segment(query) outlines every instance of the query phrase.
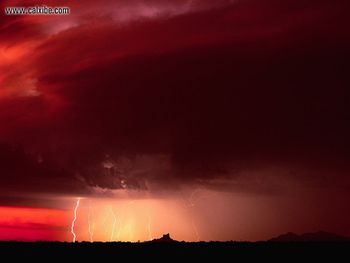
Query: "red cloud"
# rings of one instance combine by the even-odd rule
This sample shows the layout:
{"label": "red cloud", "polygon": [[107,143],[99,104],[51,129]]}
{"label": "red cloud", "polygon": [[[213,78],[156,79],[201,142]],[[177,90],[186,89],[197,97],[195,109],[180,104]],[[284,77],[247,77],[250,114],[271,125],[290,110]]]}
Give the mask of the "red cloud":
{"label": "red cloud", "polygon": [[[188,8],[185,1],[153,1],[149,3],[122,1],[116,6],[112,0],[104,4],[91,2],[82,4],[72,3],[73,14],[68,17],[2,17],[3,24],[0,36],[10,35],[0,41],[1,55],[0,99],[1,143],[18,144],[29,152],[30,158],[22,160],[33,170],[27,180],[29,188],[35,188],[35,182],[43,179],[49,191],[77,191],[70,184],[119,188],[122,184],[112,178],[99,176],[103,171],[100,164],[106,158],[131,158],[139,169],[139,155],[152,157],[139,173],[137,168],[127,177],[130,187],[145,187],[147,181],[201,182],[206,183],[218,178],[232,178],[248,164],[255,166],[276,163],[289,169],[296,163],[301,166],[306,162],[314,164],[318,170],[324,170],[324,160],[337,156],[329,164],[331,170],[339,169],[342,179],[346,166],[348,144],[347,107],[343,99],[349,82],[344,68],[347,62],[349,41],[346,8],[348,2],[340,1],[338,6],[331,1],[263,1],[249,0],[236,3],[221,0],[218,5],[208,1],[194,1]],[[154,170],[153,163],[160,156],[167,156],[166,169]],[[46,167],[39,165],[33,157],[43,153]],[[49,170],[53,180],[44,177]],[[16,187],[8,177],[7,184]]]}

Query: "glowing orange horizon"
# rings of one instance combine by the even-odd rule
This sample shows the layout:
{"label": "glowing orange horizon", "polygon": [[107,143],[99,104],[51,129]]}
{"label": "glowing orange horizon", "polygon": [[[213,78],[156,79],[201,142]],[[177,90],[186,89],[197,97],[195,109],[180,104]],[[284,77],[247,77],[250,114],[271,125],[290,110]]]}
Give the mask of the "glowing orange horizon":
{"label": "glowing orange horizon", "polygon": [[63,235],[66,231],[66,227],[65,223],[70,217],[70,211],[55,209],[34,208],[24,207],[8,207],[0,206],[0,240],[30,241],[39,241],[37,240],[53,241],[60,240],[65,241],[66,237]]}
{"label": "glowing orange horizon", "polygon": [[72,218],[72,241],[106,241],[110,242],[119,241],[128,242],[147,241],[166,233],[170,232],[174,238],[179,240],[196,241],[198,236],[192,229],[192,221],[191,216],[186,205],[177,200],[146,199],[130,200],[114,200],[82,199],[78,198],[74,210],[74,216]]}
{"label": "glowing orange horizon", "polygon": [[166,200],[144,199],[131,200],[125,199],[120,200],[106,199],[73,198],[72,203],[72,208],[67,210],[21,207],[0,207],[0,240],[35,241],[41,240],[54,241],[69,241],[112,242],[117,241],[128,242],[147,241],[166,233],[171,233],[173,237],[179,240],[194,241],[198,241],[198,233],[193,230],[194,221],[190,209],[192,208],[182,201],[165,199]]}

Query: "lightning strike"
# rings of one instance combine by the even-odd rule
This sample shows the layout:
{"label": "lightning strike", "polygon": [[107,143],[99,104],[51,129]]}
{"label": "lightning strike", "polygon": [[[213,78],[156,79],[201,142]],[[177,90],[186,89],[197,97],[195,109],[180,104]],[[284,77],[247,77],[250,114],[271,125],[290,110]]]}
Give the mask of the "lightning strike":
{"label": "lightning strike", "polygon": [[149,214],[148,217],[148,224],[147,228],[148,232],[148,240],[152,240],[153,238],[153,237],[151,229],[151,218]]}
{"label": "lightning strike", "polygon": [[117,240],[120,240],[120,236],[122,228],[122,222],[120,217],[119,222],[119,228],[117,234]]}
{"label": "lightning strike", "polygon": [[80,199],[82,198],[78,198],[76,202],[76,204],[74,210],[74,216],[71,226],[71,232],[73,236],[73,238],[72,242],[75,243],[76,241],[76,234],[74,230],[75,225],[77,218],[77,211],[79,207],[80,203]]}
{"label": "lightning strike", "polygon": [[111,207],[111,211],[113,218],[113,223],[111,232],[110,241],[110,243],[113,239],[114,234],[115,230],[116,223],[117,219],[114,212],[112,208]]}
{"label": "lightning strike", "polygon": [[188,200],[189,205],[190,207],[194,207],[195,206],[196,198],[197,193],[201,190],[199,189],[197,189],[193,191],[190,196]]}
{"label": "lightning strike", "polygon": [[107,235],[109,239],[109,228],[107,222],[109,218],[110,214],[110,211],[107,207],[106,210],[104,214],[105,215],[103,220],[102,221],[102,226],[104,227],[104,231],[106,236],[106,241],[107,239]]}
{"label": "lightning strike", "polygon": [[93,222],[91,222],[91,217],[92,209],[90,204],[89,208],[88,219],[88,231],[91,244],[92,242],[93,244],[93,240],[94,228],[95,226]]}
{"label": "lightning strike", "polygon": [[198,197],[196,198],[197,193],[201,190],[199,189],[197,189],[193,191],[189,197],[190,198],[184,198],[182,199],[185,204],[185,208],[186,206],[189,210],[189,215],[191,219],[191,227],[195,236],[196,241],[199,242],[200,240],[200,238],[198,230],[196,223],[194,219],[193,210],[194,209],[196,205],[195,204],[198,199],[199,199]]}
{"label": "lightning strike", "polygon": [[199,242],[200,240],[200,239],[197,227],[195,222],[193,218],[192,218],[191,222],[192,228],[194,232],[196,237],[196,241]]}

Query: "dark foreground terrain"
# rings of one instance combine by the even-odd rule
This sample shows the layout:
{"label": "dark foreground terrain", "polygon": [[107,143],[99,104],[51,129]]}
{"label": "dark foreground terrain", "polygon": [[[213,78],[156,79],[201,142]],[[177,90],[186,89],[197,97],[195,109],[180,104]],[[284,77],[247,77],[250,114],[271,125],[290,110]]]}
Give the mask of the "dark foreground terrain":
{"label": "dark foreground terrain", "polygon": [[188,243],[182,242],[160,243],[84,243],[70,243],[48,242],[27,243],[19,242],[0,242],[0,252],[2,256],[10,256],[11,259],[20,258],[26,260],[37,258],[57,259],[61,259],[70,262],[69,260],[73,259],[77,260],[86,258],[101,261],[109,259],[116,262],[122,258],[146,260],[154,261],[171,262],[175,259],[188,261],[193,259],[197,262],[210,258],[217,260],[254,259],[275,259],[282,262],[295,259],[306,259],[310,257],[314,260],[315,258],[335,260],[343,258],[348,263],[350,248],[350,242],[345,241],[343,242],[258,242],[254,243],[238,242],[210,242]]}

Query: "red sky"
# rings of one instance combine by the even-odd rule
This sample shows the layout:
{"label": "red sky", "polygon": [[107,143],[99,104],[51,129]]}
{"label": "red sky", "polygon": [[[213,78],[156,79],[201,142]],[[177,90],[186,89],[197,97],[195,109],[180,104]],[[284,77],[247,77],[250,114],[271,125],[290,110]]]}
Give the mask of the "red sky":
{"label": "red sky", "polygon": [[0,7],[41,5],[70,7],[72,14],[65,16],[7,16],[1,11],[0,21],[0,240],[72,240],[71,223],[77,198],[82,198],[76,228],[78,240],[91,240],[91,222],[95,222],[95,240],[143,240],[169,232],[180,240],[251,240],[266,239],[287,231],[303,232],[323,230],[350,236],[349,189],[349,140],[348,69],[350,39],[349,34],[348,1],[342,0],[226,0],[215,1],[203,0],[33,1],[1,1]]}

